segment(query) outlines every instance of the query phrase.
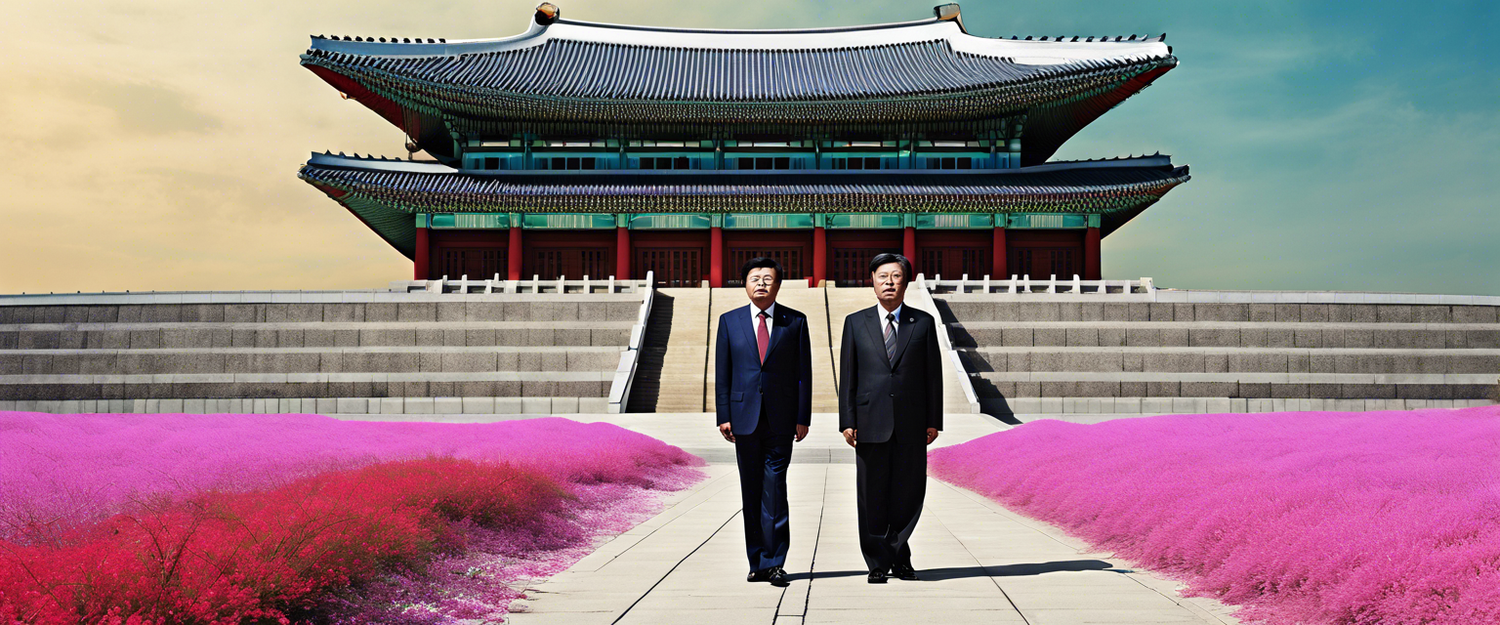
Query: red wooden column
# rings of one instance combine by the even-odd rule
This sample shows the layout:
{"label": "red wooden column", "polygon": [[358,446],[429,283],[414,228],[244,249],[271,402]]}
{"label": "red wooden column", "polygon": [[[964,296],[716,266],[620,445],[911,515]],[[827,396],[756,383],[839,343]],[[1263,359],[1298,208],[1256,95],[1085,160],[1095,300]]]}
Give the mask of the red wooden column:
{"label": "red wooden column", "polygon": [[710,273],[710,288],[723,288],[723,266],[724,251],[722,226],[711,226]]}
{"label": "red wooden column", "polygon": [[522,230],[519,216],[513,215],[508,234],[507,258],[508,280],[522,280]]}
{"label": "red wooden column", "polygon": [[[429,230],[424,223],[416,228],[416,238],[414,258],[414,280],[429,280],[430,268],[429,270],[430,255]],[[425,214],[422,219],[425,221]]]}
{"label": "red wooden column", "polygon": [[1100,227],[1092,226],[1086,229],[1084,248],[1084,274],[1082,278],[1086,280],[1102,280],[1101,257],[1101,242]]}
{"label": "red wooden column", "polygon": [[620,280],[627,280],[631,279],[630,272],[630,263],[631,251],[629,229],[624,225],[619,225],[617,228],[616,244],[617,248],[615,277]]}
{"label": "red wooden column", "polygon": [[[913,273],[920,273],[923,269],[918,266],[918,262],[916,256],[916,234],[914,226],[907,226],[904,228],[903,243],[903,250],[902,254],[913,264]],[[912,280],[916,276],[908,276],[907,279]]]}
{"label": "red wooden column", "polygon": [[826,278],[827,258],[827,243],[825,227],[819,225],[814,227],[814,237],[812,279],[810,286],[817,289]]}
{"label": "red wooden column", "polygon": [[1007,239],[1006,230],[1002,222],[1003,216],[997,216],[997,225],[993,231],[993,242],[992,249],[993,253],[991,278],[997,280],[1009,279]]}

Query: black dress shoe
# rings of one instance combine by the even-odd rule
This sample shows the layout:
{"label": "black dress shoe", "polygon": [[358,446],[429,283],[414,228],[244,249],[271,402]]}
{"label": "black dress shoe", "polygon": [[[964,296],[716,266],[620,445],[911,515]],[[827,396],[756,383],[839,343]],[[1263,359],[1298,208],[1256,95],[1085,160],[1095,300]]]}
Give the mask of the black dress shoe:
{"label": "black dress shoe", "polygon": [[763,582],[768,581],[771,569],[765,569],[761,570],[750,571],[747,577],[747,582]]}
{"label": "black dress shoe", "polygon": [[887,575],[886,571],[882,569],[883,570],[873,570],[869,572],[867,582],[871,584],[883,584],[887,582]]}
{"label": "black dress shoe", "polygon": [[899,579],[909,581],[919,579],[913,567],[908,563],[897,563],[892,565],[891,570],[891,575]]}
{"label": "black dress shoe", "polygon": [[785,587],[789,585],[787,578],[786,573],[782,567],[777,566],[770,569],[767,578],[771,585],[778,587]]}

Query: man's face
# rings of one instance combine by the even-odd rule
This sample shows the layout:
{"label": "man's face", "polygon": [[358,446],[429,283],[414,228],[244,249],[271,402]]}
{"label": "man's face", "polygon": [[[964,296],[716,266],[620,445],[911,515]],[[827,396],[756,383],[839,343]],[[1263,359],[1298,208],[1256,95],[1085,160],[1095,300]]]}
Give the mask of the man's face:
{"label": "man's face", "polygon": [[763,310],[774,302],[778,292],[780,284],[774,268],[764,267],[752,269],[746,277],[745,288],[748,296],[757,307]]}
{"label": "man's face", "polygon": [[889,310],[902,303],[907,286],[908,277],[905,276],[900,263],[893,262],[878,266],[872,276],[872,282],[875,293],[880,302]]}

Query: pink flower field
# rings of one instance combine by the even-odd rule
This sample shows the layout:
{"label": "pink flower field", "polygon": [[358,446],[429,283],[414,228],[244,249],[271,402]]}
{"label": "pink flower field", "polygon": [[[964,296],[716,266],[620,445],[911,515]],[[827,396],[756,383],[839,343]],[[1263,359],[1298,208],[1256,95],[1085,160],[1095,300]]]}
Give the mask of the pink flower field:
{"label": "pink flower field", "polygon": [[1088,426],[1044,419],[929,454],[933,475],[985,495],[1019,512],[1057,525],[1102,549],[1186,582],[1191,592],[1242,606],[1238,616],[1252,623],[1500,623],[1500,406],[1452,410],[1422,410],[1405,412],[1184,415],[1115,420]]}
{"label": "pink flower field", "polygon": [[659,508],[658,494],[684,488],[702,478],[701,460],[665,443],[618,427],[552,418],[477,424],[343,422],[313,415],[64,415],[0,412],[0,621],[31,623],[238,623],[243,622],[442,623],[465,619],[497,622],[528,581],[554,574],[588,553],[599,539],[628,529]]}

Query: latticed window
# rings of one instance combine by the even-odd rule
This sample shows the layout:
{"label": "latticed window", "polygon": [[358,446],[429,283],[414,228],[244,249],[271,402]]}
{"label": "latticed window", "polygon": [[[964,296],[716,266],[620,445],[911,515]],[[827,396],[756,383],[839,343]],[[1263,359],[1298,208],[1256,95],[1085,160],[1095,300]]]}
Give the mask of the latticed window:
{"label": "latticed window", "polygon": [[972,169],[974,164],[972,157],[929,157],[925,159],[927,169],[958,170],[963,170]]}
{"label": "latticed window", "polygon": [[734,159],[736,162],[736,168],[742,170],[787,170],[793,168],[793,160],[789,157],[741,157]]}
{"label": "latticed window", "polygon": [[880,157],[835,157],[825,159],[825,169],[846,170],[876,170],[894,167],[887,167],[884,158]]}
{"label": "latticed window", "polygon": [[545,161],[550,165],[549,169],[554,170],[592,170],[597,168],[597,159],[594,157],[552,157]]}
{"label": "latticed window", "polygon": [[639,160],[639,169],[646,170],[680,170],[697,169],[697,159],[684,156],[677,157],[641,157]]}

